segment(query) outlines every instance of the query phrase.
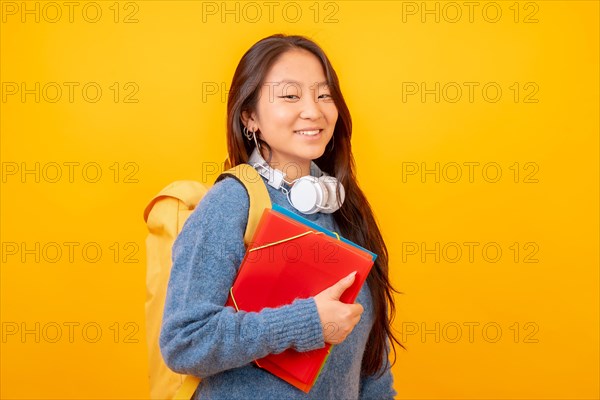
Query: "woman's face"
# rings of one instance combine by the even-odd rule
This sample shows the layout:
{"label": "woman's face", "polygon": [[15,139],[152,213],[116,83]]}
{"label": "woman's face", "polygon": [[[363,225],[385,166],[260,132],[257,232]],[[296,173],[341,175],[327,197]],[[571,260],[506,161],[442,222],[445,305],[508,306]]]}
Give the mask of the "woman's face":
{"label": "woman's face", "polygon": [[[333,135],[338,113],[327,86],[324,71],[318,58],[313,54],[305,50],[293,50],[283,53],[270,69],[261,90],[256,112],[250,118],[245,111],[242,116],[245,125],[251,131],[258,130],[259,137],[266,141],[272,150],[271,167],[281,170],[291,179],[310,174],[310,162],[323,154],[327,144]],[[263,157],[268,158],[268,150],[263,148]],[[313,130],[319,130],[314,136]]]}

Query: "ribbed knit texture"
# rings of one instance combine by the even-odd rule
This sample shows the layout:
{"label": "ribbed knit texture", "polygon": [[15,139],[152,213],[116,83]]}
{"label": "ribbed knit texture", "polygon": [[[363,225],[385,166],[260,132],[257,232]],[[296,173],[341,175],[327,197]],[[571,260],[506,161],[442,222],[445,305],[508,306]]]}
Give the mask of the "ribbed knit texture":
{"label": "ribbed knit texture", "polygon": [[[213,185],[186,222],[173,247],[173,265],[169,281],[160,340],[161,351],[168,367],[179,373],[195,375],[203,379],[193,399],[393,399],[395,394],[391,372],[388,367],[381,378],[360,378],[361,362],[373,320],[371,295],[366,282],[361,289],[357,300],[365,309],[358,324],[342,344],[333,346],[329,357],[311,391],[307,394],[268,372],[254,365],[252,361],[272,353],[279,353],[290,347],[304,352],[325,346],[318,312],[313,298],[295,300],[292,304],[276,308],[263,309],[260,313],[237,311],[224,305],[245,252],[243,240],[248,214],[248,195],[241,183],[230,176]],[[293,208],[283,193],[267,185],[271,201],[292,211],[327,229],[339,232],[331,214],[319,213],[309,215],[303,214]]]}

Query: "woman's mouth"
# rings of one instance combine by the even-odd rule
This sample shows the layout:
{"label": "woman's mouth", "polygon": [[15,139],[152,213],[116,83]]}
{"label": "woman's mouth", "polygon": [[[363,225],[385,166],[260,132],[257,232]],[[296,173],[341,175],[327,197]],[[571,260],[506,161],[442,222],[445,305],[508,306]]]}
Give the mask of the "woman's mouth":
{"label": "woman's mouth", "polygon": [[295,133],[308,138],[311,137],[319,137],[321,134],[323,130],[321,129],[317,129],[315,130],[306,130],[294,131],[294,133]]}

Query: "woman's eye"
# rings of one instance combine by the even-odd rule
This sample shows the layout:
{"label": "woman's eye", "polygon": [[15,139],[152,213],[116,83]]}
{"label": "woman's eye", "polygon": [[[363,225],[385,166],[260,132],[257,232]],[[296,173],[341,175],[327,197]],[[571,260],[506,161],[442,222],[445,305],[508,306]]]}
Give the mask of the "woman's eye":
{"label": "woman's eye", "polygon": [[299,96],[293,95],[287,95],[285,96],[278,96],[281,98],[288,98],[297,97]]}
{"label": "woman's eye", "polygon": [[324,96],[331,98],[333,97],[329,94],[323,94],[318,97],[320,98]]}

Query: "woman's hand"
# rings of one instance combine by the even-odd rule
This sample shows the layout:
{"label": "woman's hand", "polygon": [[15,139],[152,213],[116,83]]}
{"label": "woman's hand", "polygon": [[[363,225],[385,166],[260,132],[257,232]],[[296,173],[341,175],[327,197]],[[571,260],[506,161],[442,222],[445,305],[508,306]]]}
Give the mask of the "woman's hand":
{"label": "woman's hand", "polygon": [[346,304],[339,301],[341,295],[354,281],[356,272],[353,272],[333,285],[319,293],[314,297],[323,329],[324,342],[332,344],[338,344],[343,342],[357,324],[364,309],[361,304]]}

